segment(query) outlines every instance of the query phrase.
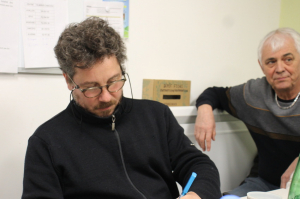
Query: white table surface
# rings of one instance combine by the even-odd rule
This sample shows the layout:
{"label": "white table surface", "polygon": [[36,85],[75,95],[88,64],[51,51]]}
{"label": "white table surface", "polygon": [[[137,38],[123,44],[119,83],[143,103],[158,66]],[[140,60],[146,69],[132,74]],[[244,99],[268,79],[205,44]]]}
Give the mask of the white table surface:
{"label": "white table surface", "polygon": [[[282,199],[287,199],[288,197],[288,195],[289,189],[276,189],[278,190],[269,191],[269,193],[274,193],[272,194],[278,195],[282,197]],[[243,197],[240,198],[242,199],[247,199],[247,196]]]}

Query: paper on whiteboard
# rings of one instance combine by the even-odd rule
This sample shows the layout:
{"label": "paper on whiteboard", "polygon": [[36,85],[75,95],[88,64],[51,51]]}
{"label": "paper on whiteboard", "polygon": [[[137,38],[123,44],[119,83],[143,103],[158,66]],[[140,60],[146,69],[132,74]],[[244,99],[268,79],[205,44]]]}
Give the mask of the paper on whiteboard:
{"label": "paper on whiteboard", "polygon": [[87,18],[93,16],[99,17],[106,20],[112,28],[114,28],[120,35],[122,38],[124,35],[123,14],[123,10],[124,4],[121,2],[105,2],[90,0],[86,0],[85,3],[84,10],[84,14],[85,18]]}
{"label": "paper on whiteboard", "polygon": [[123,11],[123,18],[124,34],[124,38],[128,38],[129,36],[129,0],[104,0],[102,1],[113,2],[122,2],[124,4]]}
{"label": "paper on whiteboard", "polygon": [[11,73],[18,73],[19,55],[19,45],[20,41],[19,37],[20,31],[19,27],[20,23],[19,6],[19,0],[10,0],[2,1],[0,0],[0,27],[2,27],[0,33],[0,72]]}
{"label": "paper on whiteboard", "polygon": [[58,64],[53,49],[56,44],[60,34],[68,23],[68,13],[67,0],[22,0],[21,6],[22,22],[23,50],[24,48],[24,60],[25,68],[35,68],[54,67],[58,67]]}

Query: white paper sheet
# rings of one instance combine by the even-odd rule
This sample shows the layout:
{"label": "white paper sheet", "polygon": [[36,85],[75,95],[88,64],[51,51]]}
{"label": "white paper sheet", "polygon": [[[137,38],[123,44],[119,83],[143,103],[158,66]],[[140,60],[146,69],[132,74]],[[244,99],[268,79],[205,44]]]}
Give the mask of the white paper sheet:
{"label": "white paper sheet", "polygon": [[105,2],[122,2],[124,4],[123,9],[123,18],[124,34],[124,38],[128,38],[129,36],[129,1],[131,0],[102,0]]}
{"label": "white paper sheet", "polygon": [[18,69],[19,57],[19,34],[20,28],[19,30],[20,25],[19,4],[19,0],[0,0],[0,28],[1,26],[0,35],[0,72],[11,73],[17,73]]}
{"label": "white paper sheet", "polygon": [[84,16],[87,18],[91,16],[94,16],[99,17],[108,21],[109,25],[117,31],[123,38],[124,34],[123,13],[124,4],[121,2],[106,2],[91,0],[85,0],[84,11]]}
{"label": "white paper sheet", "polygon": [[58,67],[58,64],[53,49],[56,44],[60,34],[68,23],[68,0],[22,0],[21,6],[22,20],[22,32],[23,40],[24,58],[25,68],[35,68],[54,67]]}

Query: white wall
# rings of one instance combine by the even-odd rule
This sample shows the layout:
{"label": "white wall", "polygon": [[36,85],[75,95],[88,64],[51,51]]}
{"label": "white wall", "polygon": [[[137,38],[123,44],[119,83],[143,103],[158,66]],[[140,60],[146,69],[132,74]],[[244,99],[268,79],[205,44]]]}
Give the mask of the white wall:
{"label": "white wall", "polygon": [[[222,112],[215,110],[214,115],[216,123],[216,140],[212,142],[212,146],[210,151],[203,152],[208,155],[212,159],[219,171],[222,192],[228,191],[238,186],[247,176],[253,164],[253,160],[258,151],[244,123],[225,112]],[[179,123],[184,129],[185,133],[198,149],[200,148],[195,139],[194,134],[194,124],[196,116],[197,116],[196,107],[192,106],[186,106],[184,107],[171,107],[171,109]]]}
{"label": "white wall", "polygon": [[191,102],[193,103],[200,92],[207,87],[212,85],[223,86],[228,86],[242,83],[251,78],[261,77],[263,75],[257,62],[257,46],[262,37],[272,30],[278,28],[280,13],[280,0],[170,0],[158,1],[160,0],[146,1],[140,0],[131,2],[129,39],[126,43],[128,48],[128,53],[129,57],[127,67],[129,72],[132,77],[132,82],[134,90],[134,96],[138,98],[142,96],[142,78],[191,80]]}
{"label": "white wall", "polygon": [[[219,86],[230,86],[245,82],[248,79],[263,76],[257,63],[256,50],[259,40],[268,32],[278,27],[280,11],[280,0],[188,0],[184,1],[180,0],[130,0],[130,22],[129,39],[125,40],[128,50],[127,72],[130,74],[134,98],[142,98],[142,78],[191,80],[191,103],[193,104],[197,97],[206,87],[214,85]],[[65,108],[69,100],[69,93],[62,76],[58,75],[0,74],[1,95],[0,102],[0,198],[19,198],[22,192],[23,164],[28,138],[39,125]],[[82,16],[81,8],[83,0],[69,0],[69,11],[70,21],[80,21]],[[128,83],[125,88],[125,95],[129,97]]]}

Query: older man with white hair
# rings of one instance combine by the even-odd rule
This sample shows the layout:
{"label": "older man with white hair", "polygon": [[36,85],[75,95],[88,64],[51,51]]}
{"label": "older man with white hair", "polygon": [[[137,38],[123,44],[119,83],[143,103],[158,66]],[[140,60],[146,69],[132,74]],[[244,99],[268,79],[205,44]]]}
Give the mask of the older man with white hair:
{"label": "older man with white hair", "polygon": [[300,34],[291,28],[280,28],[267,34],[260,44],[258,50],[258,62],[265,76],[257,79],[252,79],[241,85],[230,87],[212,87],[205,90],[198,98],[196,104],[198,111],[195,128],[195,136],[199,144],[203,150],[210,150],[211,146],[211,140],[215,140],[216,133],[215,128],[215,122],[213,114],[213,109],[218,109],[223,110],[243,121],[247,127],[257,147],[258,153],[258,177],[247,177],[243,184],[228,193],[240,196],[245,196],[248,191],[267,191],[280,188],[284,188],[295,168],[300,150],[300,100],[298,99],[300,94]]}

